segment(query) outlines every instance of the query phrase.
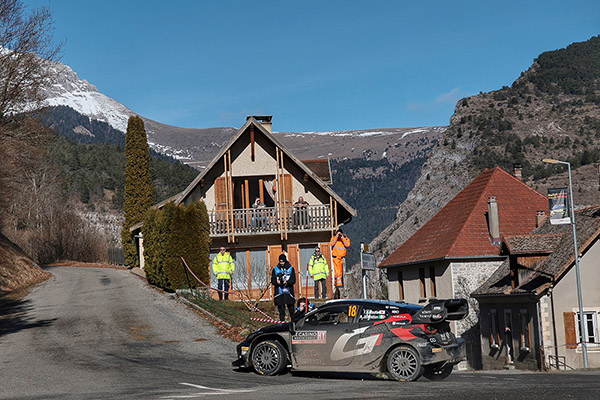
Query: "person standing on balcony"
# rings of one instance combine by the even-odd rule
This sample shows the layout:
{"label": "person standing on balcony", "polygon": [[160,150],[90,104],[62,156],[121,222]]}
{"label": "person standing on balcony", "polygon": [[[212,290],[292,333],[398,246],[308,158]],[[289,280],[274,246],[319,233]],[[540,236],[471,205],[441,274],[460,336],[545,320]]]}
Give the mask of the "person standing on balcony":
{"label": "person standing on balcony", "polygon": [[314,295],[315,299],[319,299],[319,284],[320,282],[322,297],[323,299],[327,298],[327,289],[326,284],[329,273],[329,266],[325,258],[321,252],[319,247],[317,246],[314,252],[309,261],[308,271],[310,275],[314,281]]}
{"label": "person standing on balcony", "polygon": [[274,288],[275,297],[274,298],[274,304],[278,307],[279,319],[281,321],[285,321],[285,309],[287,305],[290,317],[294,314],[294,305],[295,301],[294,292],[294,286],[296,282],[296,274],[293,267],[286,258],[285,254],[281,254],[277,265],[273,267],[271,281]]}
{"label": "person standing on balcony", "polygon": [[307,206],[310,204],[304,200],[302,196],[300,196],[297,201],[293,204],[294,209],[293,220],[295,227],[308,227],[308,211]]}
{"label": "person standing on balcony", "polygon": [[342,230],[338,228],[335,234],[330,241],[330,246],[332,250],[332,259],[334,268],[335,284],[336,295],[334,297],[339,296],[339,291],[343,286],[343,267],[344,259],[347,253],[347,249],[351,243],[349,237],[342,232]]}
{"label": "person standing on balcony", "polygon": [[218,292],[219,300],[223,299],[228,300],[231,277],[235,269],[235,264],[229,252],[226,252],[225,247],[221,247],[219,253],[213,258],[212,267],[213,273],[217,279],[218,283]]}
{"label": "person standing on balcony", "polygon": [[253,210],[252,223],[252,228],[264,228],[266,216],[265,215],[265,211],[266,207],[264,203],[259,199],[261,198],[256,198],[256,199],[252,206]]}

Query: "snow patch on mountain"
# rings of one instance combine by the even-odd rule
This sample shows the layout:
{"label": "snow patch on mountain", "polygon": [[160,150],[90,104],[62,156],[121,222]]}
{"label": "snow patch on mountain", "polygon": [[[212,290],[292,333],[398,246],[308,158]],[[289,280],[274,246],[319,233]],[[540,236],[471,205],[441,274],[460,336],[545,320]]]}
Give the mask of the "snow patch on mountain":
{"label": "snow patch on mountain", "polygon": [[58,63],[53,63],[53,67],[57,73],[57,78],[54,84],[45,91],[42,106],[68,106],[82,114],[94,119],[108,123],[114,128],[126,133],[127,124],[129,117],[136,114],[134,112],[117,101],[99,92],[97,88],[85,80],[81,80],[75,72],[68,66]]}

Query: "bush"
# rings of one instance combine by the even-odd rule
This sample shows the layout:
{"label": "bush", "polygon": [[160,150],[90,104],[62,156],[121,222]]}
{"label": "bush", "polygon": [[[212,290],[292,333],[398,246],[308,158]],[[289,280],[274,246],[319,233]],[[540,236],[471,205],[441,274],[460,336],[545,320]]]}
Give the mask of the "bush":
{"label": "bush", "polygon": [[152,209],[146,213],[143,230],[144,238],[144,252],[145,268],[149,283],[171,291],[184,287],[194,288],[200,286],[199,282],[187,272],[181,259],[183,257],[190,268],[197,277],[205,283],[209,282],[209,268],[210,264],[209,255],[210,248],[209,223],[206,207],[203,202],[195,202],[187,206],[169,203],[160,210]]}

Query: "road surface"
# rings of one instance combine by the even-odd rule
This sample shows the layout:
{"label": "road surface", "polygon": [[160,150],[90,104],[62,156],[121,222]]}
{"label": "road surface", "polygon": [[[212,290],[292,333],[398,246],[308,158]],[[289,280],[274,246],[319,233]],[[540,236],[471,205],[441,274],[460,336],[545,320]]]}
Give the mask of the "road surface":
{"label": "road surface", "polygon": [[172,295],[156,290],[126,270],[61,267],[47,268],[54,276],[21,300],[8,302],[0,300],[0,399],[192,399],[196,398],[251,399],[360,399],[383,398],[425,399],[595,399],[600,398],[600,371],[560,373],[482,372],[456,372],[443,382],[431,382],[424,379],[410,383],[401,383],[358,374],[286,374],[274,377],[265,377],[232,369],[231,362],[235,357],[235,343],[219,336],[213,326],[197,314],[174,299]]}

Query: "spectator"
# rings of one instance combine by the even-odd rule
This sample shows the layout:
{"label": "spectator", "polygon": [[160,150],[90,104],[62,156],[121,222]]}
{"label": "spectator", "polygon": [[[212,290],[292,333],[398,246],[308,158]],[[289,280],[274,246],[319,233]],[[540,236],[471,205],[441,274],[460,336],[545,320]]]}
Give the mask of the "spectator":
{"label": "spectator", "polygon": [[252,215],[252,228],[264,228],[265,224],[266,214],[265,216],[266,207],[264,203],[259,199],[261,198],[257,198],[252,206],[253,210]]}
{"label": "spectator", "polygon": [[309,261],[308,271],[314,282],[314,295],[315,299],[319,299],[319,283],[321,286],[321,290],[322,298],[325,299],[327,298],[327,280],[329,273],[329,266],[326,259],[321,252],[319,246],[317,246],[314,251],[314,252]]}
{"label": "spectator", "polygon": [[279,263],[273,267],[271,281],[275,292],[274,303],[278,309],[280,321],[285,321],[285,309],[287,305],[290,317],[294,314],[294,305],[295,301],[294,292],[294,286],[296,282],[296,274],[293,267],[286,258],[285,254],[281,254],[279,257]]}
{"label": "spectator", "polygon": [[293,218],[293,222],[295,227],[308,227],[309,223],[309,219],[307,206],[310,204],[304,200],[302,196],[300,196],[297,201],[293,204],[294,210]]}
{"label": "spectator", "polygon": [[218,281],[218,292],[219,300],[222,300],[224,295],[225,300],[228,300],[231,277],[235,269],[235,265],[230,253],[226,252],[225,247],[221,247],[219,253],[213,258],[212,267],[213,273]]}

